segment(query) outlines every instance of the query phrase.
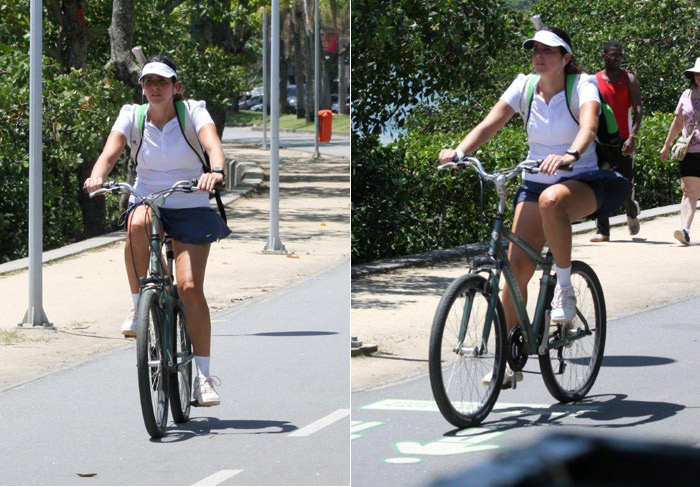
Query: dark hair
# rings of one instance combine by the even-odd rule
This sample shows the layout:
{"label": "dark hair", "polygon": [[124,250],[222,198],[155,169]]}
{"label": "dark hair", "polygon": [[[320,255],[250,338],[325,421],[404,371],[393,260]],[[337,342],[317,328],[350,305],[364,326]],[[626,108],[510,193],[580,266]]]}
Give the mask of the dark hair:
{"label": "dark hair", "polygon": [[618,48],[622,50],[622,46],[618,41],[614,40],[609,40],[605,45],[603,50],[604,54],[608,49],[613,48]]}
{"label": "dark hair", "polygon": [[691,89],[698,86],[696,82],[694,76],[688,78],[690,78],[689,88],[691,88]]}
{"label": "dark hair", "polygon": [[[541,30],[549,31],[553,33],[565,41],[573,50],[573,46],[569,34],[560,28],[548,26],[543,26]],[[571,58],[565,67],[565,74],[579,74],[584,71],[572,53]],[[564,56],[568,51],[564,47],[558,46],[560,51]]]}
{"label": "dark hair", "polygon": [[[148,59],[146,63],[157,62],[162,63],[167,65],[177,73],[177,68],[174,62],[167,57],[163,55],[155,55]],[[174,99],[176,101],[184,100],[184,96],[182,92],[176,92]],[[175,76],[170,78],[174,84],[177,80],[177,77]]]}

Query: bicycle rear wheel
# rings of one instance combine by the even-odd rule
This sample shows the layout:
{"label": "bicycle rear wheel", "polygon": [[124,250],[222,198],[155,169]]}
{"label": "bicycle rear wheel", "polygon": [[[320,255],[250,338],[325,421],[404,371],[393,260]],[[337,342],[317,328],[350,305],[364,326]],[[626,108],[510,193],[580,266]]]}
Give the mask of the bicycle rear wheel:
{"label": "bicycle rear wheel", "polygon": [[151,437],[158,438],[164,436],[168,415],[168,384],[164,358],[164,345],[162,337],[162,310],[159,303],[159,297],[156,291],[151,288],[142,293],[139,304],[138,313],[137,360],[138,380],[142,413],[146,429]]}
{"label": "bicycle rear wheel", "polygon": [[[488,281],[478,274],[468,274],[457,279],[447,288],[438,306],[432,326],[429,355],[429,371],[433,395],[440,411],[447,421],[458,427],[468,427],[480,424],[490,412],[498,397],[505,372],[506,358],[505,318],[500,298],[497,302],[489,334],[484,341],[484,330],[489,303]],[[489,386],[483,385],[481,381],[488,373],[493,373]],[[460,340],[460,329],[464,337]]]}
{"label": "bicycle rear wheel", "polygon": [[[575,319],[570,323],[558,324],[552,323],[549,329],[549,343],[585,330],[584,319],[588,326],[590,334],[585,335],[569,344],[553,348],[549,347],[545,354],[539,356],[540,367],[544,382],[551,395],[559,401],[565,403],[582,399],[591,389],[599,372],[604,352],[606,329],[606,310],[602,288],[598,279],[591,267],[581,261],[573,261],[571,279],[577,299],[577,310]],[[551,296],[547,302],[551,302]]]}
{"label": "bicycle rear wheel", "polygon": [[177,304],[175,312],[175,320],[173,330],[174,350],[177,362],[177,371],[170,374],[169,378],[170,382],[169,387],[171,409],[173,420],[176,424],[188,421],[191,407],[192,387],[193,376],[192,375],[193,365],[192,346],[187,330],[184,309],[182,302],[178,299],[176,293],[175,298]]}

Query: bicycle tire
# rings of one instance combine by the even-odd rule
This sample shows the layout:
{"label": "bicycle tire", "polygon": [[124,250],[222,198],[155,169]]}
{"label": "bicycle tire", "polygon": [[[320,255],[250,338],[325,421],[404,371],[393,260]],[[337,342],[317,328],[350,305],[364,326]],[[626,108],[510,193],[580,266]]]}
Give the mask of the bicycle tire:
{"label": "bicycle tire", "polygon": [[182,360],[191,354],[192,350],[192,344],[187,329],[183,303],[175,295],[176,305],[174,316],[175,318],[173,326],[172,348],[174,355],[177,359],[178,367],[176,371],[170,374],[169,379],[170,381],[169,388],[171,411],[174,423],[180,423],[188,421],[191,407],[191,403],[193,379],[192,371],[193,369],[193,359],[183,366],[179,365]]}
{"label": "bicycle tire", "polygon": [[[481,344],[486,312],[489,306],[488,281],[478,274],[468,274],[458,278],[450,284],[444,293],[436,311],[432,326],[429,351],[429,373],[433,396],[442,415],[452,425],[462,428],[476,426],[483,421],[493,408],[499,395],[505,372],[506,362],[506,334],[505,317],[500,298],[497,302],[485,355],[477,355],[476,350]],[[458,350],[460,329],[465,307],[471,304],[465,338]],[[492,370],[492,379],[488,386],[482,385],[481,379]]]}
{"label": "bicycle tire", "polygon": [[[549,340],[561,338],[564,333],[572,333],[584,328],[579,313],[586,319],[592,334],[576,340],[570,344],[552,349],[548,348],[545,354],[539,356],[540,368],[545,385],[552,396],[562,403],[566,403],[583,399],[591,389],[599,373],[605,348],[606,328],[606,309],[602,287],[595,273],[590,266],[580,261],[573,261],[571,278],[577,299],[577,316],[570,324],[550,324],[548,336]],[[551,302],[551,296],[547,302]]]}
{"label": "bicycle tire", "polygon": [[152,438],[159,438],[164,435],[168,417],[168,383],[165,362],[164,345],[162,341],[162,310],[160,306],[158,293],[153,289],[147,289],[142,294],[139,302],[138,313],[137,357],[138,381],[142,413],[146,429]]}

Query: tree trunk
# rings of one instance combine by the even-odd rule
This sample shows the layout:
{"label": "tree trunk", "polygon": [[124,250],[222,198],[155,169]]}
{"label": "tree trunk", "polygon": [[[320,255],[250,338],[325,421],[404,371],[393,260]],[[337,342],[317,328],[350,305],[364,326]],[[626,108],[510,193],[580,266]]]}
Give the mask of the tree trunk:
{"label": "tree trunk", "polygon": [[140,67],[136,61],[131,51],[133,44],[134,16],[134,0],[113,0],[113,6],[112,21],[108,30],[110,39],[111,53],[110,60],[106,67],[112,67],[117,78],[126,84],[132,86],[137,87],[140,74]]}
{"label": "tree trunk", "polygon": [[304,66],[304,77],[306,82],[304,86],[305,94],[305,98],[306,122],[314,122],[314,79],[314,41],[313,36],[305,35],[303,41],[305,47]]}
{"label": "tree trunk", "polygon": [[[88,238],[101,235],[106,232],[106,203],[104,197],[90,198],[88,194],[83,191],[78,191],[78,202],[80,206],[83,220],[83,225],[84,235]],[[95,160],[92,160],[79,165],[76,170],[77,177],[80,185],[89,177]]]}
{"label": "tree trunk", "polygon": [[305,98],[304,86],[309,84],[305,81],[304,71],[304,60],[305,56],[302,44],[303,31],[301,32],[298,31],[293,33],[294,41],[294,71],[296,88],[297,108],[296,118],[305,118],[306,113],[307,113],[305,104],[306,96]]}
{"label": "tree trunk", "polygon": [[346,114],[346,96],[347,91],[345,75],[345,54],[343,50],[343,40],[339,34],[338,41],[338,58],[337,62],[338,70],[338,114]]}
{"label": "tree trunk", "polygon": [[86,40],[87,24],[85,17],[85,0],[64,0],[62,8],[62,27],[66,44],[66,60],[64,64],[65,71],[69,71],[71,68],[78,69],[82,69],[86,67],[87,61],[87,44]]}

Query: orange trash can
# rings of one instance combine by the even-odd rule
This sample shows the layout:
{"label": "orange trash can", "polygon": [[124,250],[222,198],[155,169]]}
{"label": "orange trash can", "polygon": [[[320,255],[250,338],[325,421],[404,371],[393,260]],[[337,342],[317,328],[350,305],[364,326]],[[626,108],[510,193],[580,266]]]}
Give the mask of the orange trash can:
{"label": "orange trash can", "polygon": [[318,138],[319,142],[329,142],[331,138],[332,128],[332,110],[321,110],[318,112],[319,118],[319,133]]}

